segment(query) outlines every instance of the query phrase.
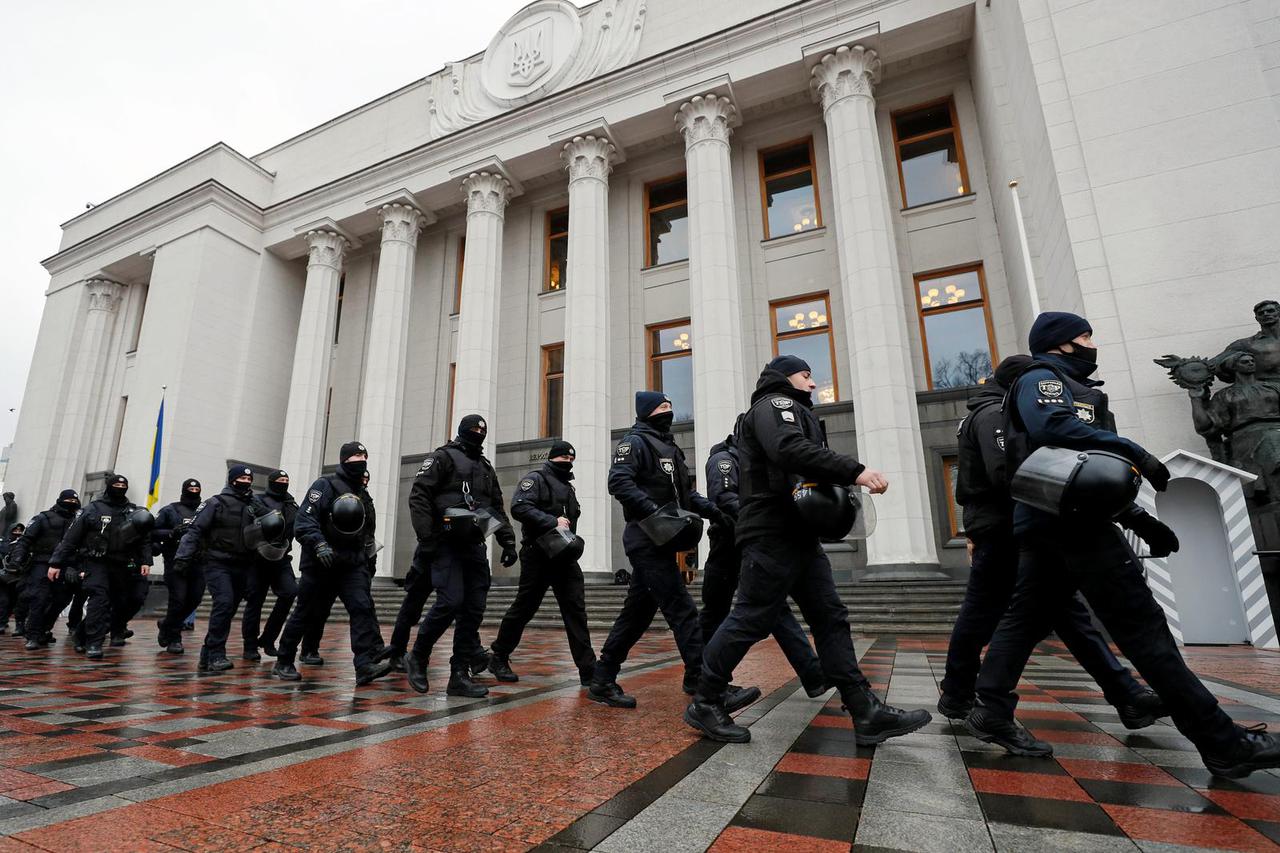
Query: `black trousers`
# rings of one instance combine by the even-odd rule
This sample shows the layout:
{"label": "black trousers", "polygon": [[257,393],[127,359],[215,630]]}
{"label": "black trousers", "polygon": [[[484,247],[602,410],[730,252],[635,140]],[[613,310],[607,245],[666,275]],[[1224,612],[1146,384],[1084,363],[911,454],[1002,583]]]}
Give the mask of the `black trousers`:
{"label": "black trousers", "polygon": [[1147,585],[1139,562],[1115,524],[1106,523],[1066,529],[1055,526],[1019,535],[1019,573],[1012,600],[995,633],[982,664],[977,683],[977,696],[982,705],[1000,716],[1011,720],[1017,703],[1016,684],[1035,646],[1040,642],[1078,589],[1123,653],[1164,702],[1179,730],[1203,751],[1221,750],[1235,743],[1238,731],[1213,696],[1187,667],[1168,628],[1166,618]]}
{"label": "black trousers", "polygon": [[22,625],[26,622],[29,611],[29,598],[26,584],[21,582],[23,578],[18,578],[16,583],[0,582],[0,626],[7,625],[10,615],[14,616],[16,625]]}
{"label": "black trousers", "polygon": [[548,590],[553,590],[565,628],[571,654],[581,677],[590,678],[594,673],[596,661],[588,627],[583,574],[577,562],[552,561],[536,545],[526,544],[520,552],[521,570],[517,594],[500,625],[496,640],[491,645],[491,652],[505,659],[517,648],[525,628],[537,612]]}
{"label": "black trousers", "polygon": [[[941,684],[943,694],[963,700],[973,699],[981,661],[981,649],[990,642],[1014,592],[1018,573],[1018,546],[1010,531],[973,536],[974,547],[970,577],[963,602],[949,642],[945,674]],[[1057,634],[1075,658],[1101,688],[1104,695],[1112,705],[1122,704],[1144,690],[1116,658],[1093,622],[1089,610],[1079,595],[1075,593],[1045,628],[1045,637],[1050,630]]]}
{"label": "black trousers", "polygon": [[226,657],[226,646],[235,614],[247,594],[252,558],[248,556],[238,559],[210,555],[205,561],[204,569],[207,588],[212,601],[212,608],[207,624],[207,632],[200,654],[201,661],[211,661]]}
{"label": "black trousers", "polygon": [[86,596],[85,613],[80,632],[86,644],[101,643],[109,631],[116,636],[124,632],[129,619],[137,610],[145,599],[147,579],[141,576],[126,563],[98,558],[85,558],[79,570],[85,575],[81,583]]}
{"label": "black trousers", "polygon": [[426,601],[434,589],[432,585],[429,559],[421,555],[419,549],[415,548],[414,558],[404,584],[404,597],[398,612],[389,645],[398,655],[407,652],[410,632],[421,621]]}
{"label": "black trousers", "polygon": [[30,566],[26,584],[29,607],[26,623],[27,631],[37,638],[51,631],[56,618],[71,601],[76,588],[65,582],[61,577],[56,581],[49,581],[47,563],[37,562]]}
{"label": "black trousers", "polygon": [[[318,654],[324,631],[338,597],[337,588],[330,588],[324,595],[322,600],[318,599],[315,603],[314,611],[303,634],[301,650],[304,655],[308,653]],[[372,584],[374,572],[372,565],[366,564],[364,571],[366,579],[366,588],[372,601]],[[376,606],[372,614],[380,642],[381,628],[377,621]]]}
{"label": "black trousers", "polygon": [[826,681],[844,692],[868,683],[857,663],[846,608],[836,590],[829,561],[818,543],[772,539],[744,544],[741,574],[733,607],[706,647],[698,695],[708,698],[722,697],[736,667],[753,645],[774,631],[790,597],[798,605],[814,636],[817,652]]}
{"label": "black trousers", "polygon": [[436,598],[423,620],[413,647],[414,654],[423,662],[427,661],[435,644],[450,625],[454,624],[453,646],[450,664],[455,670],[464,667],[477,657],[482,648],[479,637],[479,628],[486,608],[488,591],[491,584],[490,569],[485,545],[443,542],[437,551],[431,565],[431,584],[436,591]]}
{"label": "black trousers", "polygon": [[633,571],[627,594],[619,614],[601,650],[594,677],[597,682],[610,682],[615,680],[631,649],[649,627],[659,609],[672,630],[687,673],[696,674],[702,666],[703,644],[696,606],[685,585],[674,553],[657,549],[636,523],[628,523],[624,531],[624,548]]}
{"label": "black trousers", "polygon": [[348,613],[354,665],[357,670],[373,663],[377,650],[383,646],[374,613],[374,607],[368,586],[368,577],[362,552],[338,551],[332,565],[326,569],[304,551],[299,564],[301,573],[295,605],[286,622],[278,646],[277,662],[292,664],[296,658],[298,647],[309,627],[313,627],[318,614],[327,614],[332,602],[340,598]]}
{"label": "black trousers", "polygon": [[198,561],[190,564],[182,574],[176,571],[171,561],[166,559],[164,582],[168,592],[168,596],[165,614],[160,621],[158,641],[165,646],[180,639],[182,627],[186,619],[200,604],[206,590],[206,579],[204,565]]}
{"label": "black trousers", "polygon": [[[702,607],[699,618],[704,648],[729,614],[739,582],[741,563],[741,552],[730,537],[713,534],[703,578],[702,595]],[[787,606],[781,612],[772,634],[791,666],[806,686],[818,686],[824,680],[820,661],[812,648],[802,626]]]}
{"label": "black trousers", "polygon": [[[291,557],[275,561],[256,558],[250,569],[242,622],[242,636],[246,650],[253,650],[266,643],[274,644],[280,633],[298,592],[298,585],[293,570]],[[261,614],[268,591],[275,593],[276,600],[264,626],[261,623]]]}

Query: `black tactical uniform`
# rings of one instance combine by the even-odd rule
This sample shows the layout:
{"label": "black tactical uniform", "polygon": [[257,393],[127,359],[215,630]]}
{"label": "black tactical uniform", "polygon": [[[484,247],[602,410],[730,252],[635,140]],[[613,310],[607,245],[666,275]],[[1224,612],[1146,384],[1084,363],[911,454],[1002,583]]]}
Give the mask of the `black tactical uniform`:
{"label": "black tactical uniform", "polygon": [[173,563],[184,574],[195,559],[203,559],[205,577],[212,603],[206,636],[200,654],[199,671],[224,671],[234,666],[226,657],[226,644],[235,614],[246,593],[251,565],[257,555],[250,530],[258,516],[265,515],[267,510],[252,493],[252,470],[244,466],[231,466],[227,476],[227,485],[220,494],[203,502],[182,537]]}
{"label": "black tactical uniform", "polygon": [[[509,664],[509,657],[519,644],[523,630],[537,612],[549,587],[553,591],[562,616],[569,645],[582,684],[588,684],[594,672],[596,660],[588,629],[583,575],[577,560],[569,554],[550,558],[537,542],[538,538],[558,528],[558,518],[568,519],[570,531],[576,532],[581,511],[572,482],[572,458],[577,454],[568,442],[558,441],[551,446],[548,460],[541,468],[522,477],[512,498],[511,515],[521,523],[520,578],[516,597],[502,621],[497,636],[491,647],[491,669],[499,681],[518,681]],[[567,455],[571,461],[550,461]]]}
{"label": "black tactical uniform", "polygon": [[33,517],[22,537],[13,547],[9,559],[16,566],[25,567],[29,610],[26,621],[27,649],[34,650],[47,646],[53,639],[51,631],[54,620],[72,599],[73,588],[61,578],[57,581],[50,581],[48,574],[48,562],[80,508],[80,500],[75,491],[68,488],[62,492],[54,506]]}
{"label": "black tactical uniform", "polygon": [[[343,444],[337,473],[322,476],[311,484],[295,519],[294,532],[300,547],[300,580],[296,602],[282,633],[272,674],[283,680],[297,680],[301,677],[294,666],[298,646],[309,626],[313,625],[318,614],[326,612],[334,598],[340,598],[348,614],[357,685],[366,684],[390,671],[390,663],[374,659],[382,646],[369,590],[366,565],[373,548],[375,525],[371,499],[361,482],[367,466],[365,446],[354,441]],[[350,495],[359,500],[359,522],[350,527],[340,527],[334,516],[335,504],[350,504]],[[341,524],[346,524],[349,517],[344,514]]]}
{"label": "black tactical uniform", "polygon": [[139,508],[127,499],[128,480],[115,473],[107,478],[104,496],[91,502],[72,522],[50,559],[49,567],[60,572],[76,567],[87,595],[85,616],[80,628],[88,655],[92,659],[102,658],[102,643],[109,630],[122,639],[126,625],[121,623],[121,615],[136,609],[139,586],[145,591],[146,578],[140,574],[144,566],[148,572],[152,561],[150,530],[140,535],[130,518]]}
{"label": "black tactical uniform", "polygon": [[184,650],[181,637],[182,623],[199,605],[206,589],[206,580],[201,555],[197,554],[189,559],[183,567],[176,566],[176,556],[179,546],[201,503],[201,484],[196,479],[188,479],[183,482],[179,500],[163,507],[156,516],[156,527],[152,535],[153,549],[159,549],[165,565],[164,581],[168,595],[165,615],[158,622],[158,643],[172,654],[181,654]]}
{"label": "black tactical uniform", "polygon": [[711,738],[738,742],[749,740],[749,731],[730,722],[722,702],[733,671],[753,645],[774,630],[790,596],[795,600],[812,631],[827,684],[836,686],[853,717],[857,742],[868,746],[918,729],[932,719],[926,711],[904,711],[881,704],[857,664],[846,609],[834,585],[830,564],[815,532],[798,516],[792,495],[793,486],[805,479],[851,486],[866,469],[854,459],[828,450],[820,421],[813,412],[810,392],[793,386],[789,376],[808,373],[810,367],[795,356],[780,356],[769,363],[761,374],[739,432],[741,514],[735,531],[744,555],[734,606],[707,646],[695,700],[686,711],[685,720]]}
{"label": "black tactical uniform", "polygon": [[[703,578],[700,624],[704,648],[730,611],[739,580],[742,555],[732,525],[713,524],[709,533],[710,547]],[[789,608],[783,608],[772,634],[810,696],[816,696],[828,690],[820,663],[803,629]],[[730,434],[724,441],[712,447],[705,468],[708,498],[731,520],[736,522],[740,512],[739,487],[739,456],[735,434]]]}
{"label": "black tactical uniform", "polygon": [[588,695],[592,700],[618,707],[635,707],[635,700],[623,693],[616,679],[631,649],[648,628],[659,609],[672,630],[685,667],[685,687],[691,691],[700,670],[703,644],[696,607],[681,575],[675,550],[655,544],[639,523],[673,500],[680,508],[721,523],[728,522],[721,511],[692,487],[685,458],[670,432],[672,412],[654,414],[654,410],[670,400],[660,392],[642,391],[636,393],[636,423],[617,445],[608,477],[608,491],[621,504],[626,524],[623,537],[624,550],[633,570],[626,598],[601,651]]}
{"label": "black tactical uniform", "polygon": [[11,611],[15,616],[15,636],[21,636],[25,630],[27,594],[25,580],[25,574],[16,563],[9,563],[11,550],[21,539],[24,534],[25,526],[21,524],[15,524],[0,537],[0,634],[4,633]]}
{"label": "black tactical uniform", "polygon": [[432,452],[424,461],[417,474],[409,496],[410,517],[418,540],[418,556],[430,559],[431,584],[436,590],[436,600],[423,619],[411,653],[405,656],[404,663],[410,685],[421,693],[427,691],[426,669],[432,649],[446,629],[455,622],[450,680],[446,690],[449,695],[480,697],[488,691],[470,680],[472,664],[483,653],[478,632],[484,613],[491,580],[483,523],[459,522],[451,511],[462,508],[488,516],[497,528],[494,535],[502,549],[502,565],[513,565],[517,558],[514,535],[505,511],[496,473],[481,451],[488,427],[479,415],[466,415],[460,422],[457,438]]}
{"label": "black tactical uniform", "polygon": [[[242,622],[242,632],[245,660],[260,660],[259,648],[264,648],[270,654],[274,654],[276,641],[297,595],[298,585],[293,571],[292,554],[287,551],[280,559],[268,559],[260,554],[255,555],[250,573]],[[294,528],[298,505],[288,489],[289,484],[276,481],[289,476],[282,469],[268,473],[266,489],[258,497],[268,512],[275,510],[281,513],[285,522],[284,541],[289,551],[294,535]],[[262,610],[268,591],[274,592],[276,600],[265,625],[260,628]]]}
{"label": "black tactical uniform", "polygon": [[[1196,746],[1211,773],[1236,778],[1258,769],[1280,766],[1280,737],[1241,728],[1219,707],[1217,700],[1187,667],[1168,628],[1166,618],[1147,585],[1141,566],[1116,524],[1107,520],[1061,519],[1018,502],[1013,520],[1020,547],[1019,576],[1013,599],[992,640],[978,677],[977,692],[979,703],[965,723],[977,737],[995,741],[1015,752],[1028,744],[1029,754],[1048,755],[1052,750],[1027,738],[999,737],[998,724],[1011,724],[1017,679],[1044,630],[1079,589],[1123,653],[1160,696],[1179,730]],[[1029,337],[1036,364],[1019,376],[1011,390],[1005,428],[1007,465],[1013,473],[1035,449],[1045,446],[1112,451],[1130,460],[1158,491],[1168,487],[1169,471],[1140,445],[1099,427],[1108,421],[1098,410],[1106,398],[1088,378],[1096,368],[1096,349],[1070,342],[1091,330],[1086,320],[1070,313],[1048,312],[1036,319]],[[1121,520],[1147,541],[1167,554],[1178,547],[1176,538],[1164,525],[1145,515]],[[1048,352],[1070,343],[1073,353]]]}
{"label": "black tactical uniform", "polygon": [[[958,430],[958,473],[955,498],[963,507],[963,529],[972,546],[971,571],[964,599],[950,639],[939,711],[952,719],[963,719],[971,710],[982,650],[990,640],[1013,594],[1017,573],[1017,545],[1013,535],[1013,501],[1009,494],[1006,468],[1003,401],[1010,381],[1032,361],[1028,355],[1007,357],[968,403],[969,412]],[[1117,707],[1126,726],[1140,729],[1164,714],[1157,697],[1137,683],[1114,655],[1097,629],[1083,600],[1076,594],[1047,629],[1051,628],[1099,685],[1108,701]],[[1100,422],[1110,421],[1104,399],[1095,415]]]}

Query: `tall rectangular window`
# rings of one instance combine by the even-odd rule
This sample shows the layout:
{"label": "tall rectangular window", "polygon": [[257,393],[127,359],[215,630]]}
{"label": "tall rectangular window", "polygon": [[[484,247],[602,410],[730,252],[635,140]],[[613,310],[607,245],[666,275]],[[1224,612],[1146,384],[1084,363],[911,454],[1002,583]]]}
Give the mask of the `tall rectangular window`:
{"label": "tall rectangular window", "polygon": [[808,139],[763,150],[759,153],[765,233],[766,239],[819,228],[822,224],[820,207],[815,178],[812,140]]}
{"label": "tall rectangular window", "polygon": [[647,332],[650,369],[650,386],[653,390],[662,391],[672,400],[675,421],[693,419],[693,374],[691,325],[688,319],[671,323],[648,327]]}
{"label": "tall rectangular window", "polygon": [[943,456],[941,461],[945,491],[945,498],[947,506],[950,538],[956,538],[963,535],[962,526],[963,514],[956,500],[956,487],[958,480],[958,456]]}
{"label": "tall rectangular window", "polygon": [[559,210],[549,211],[546,215],[546,243],[545,248],[546,266],[543,285],[543,292],[563,290],[567,284],[567,270],[569,218],[568,207]]}
{"label": "tall rectangular window", "polygon": [[810,365],[812,378],[817,387],[813,395],[816,403],[831,403],[839,399],[833,336],[830,323],[830,306],[828,294],[824,293],[801,298],[771,303],[774,337],[774,355],[797,355]]}
{"label": "tall rectangular window", "polygon": [[972,386],[991,373],[996,357],[995,342],[985,298],[985,289],[981,264],[915,276],[926,372],[930,389]]}
{"label": "tall rectangular window", "polygon": [[140,295],[131,333],[130,342],[127,353],[131,353],[136,352],[140,341],[140,336],[145,313],[146,305],[149,294],[149,285],[145,284],[134,285],[140,290]]}
{"label": "tall rectangular window", "polygon": [[541,416],[543,437],[561,437],[563,430],[564,377],[564,343],[558,343],[542,347],[542,393]]}
{"label": "tall rectangular window", "polygon": [[912,207],[966,194],[970,191],[961,140],[953,102],[950,98],[896,112],[892,115],[892,122],[904,207]]}
{"label": "tall rectangular window", "polygon": [[456,377],[456,363],[449,363],[447,399],[446,410],[446,423],[445,436],[452,436],[454,427],[453,418],[453,404],[455,391]]}
{"label": "tall rectangular window", "polygon": [[686,176],[682,175],[646,185],[646,266],[654,266],[688,259],[688,212]]}
{"label": "tall rectangular window", "polygon": [[462,290],[466,237],[460,237],[458,243],[454,295],[453,299],[452,314],[456,315],[460,313],[460,309]]}

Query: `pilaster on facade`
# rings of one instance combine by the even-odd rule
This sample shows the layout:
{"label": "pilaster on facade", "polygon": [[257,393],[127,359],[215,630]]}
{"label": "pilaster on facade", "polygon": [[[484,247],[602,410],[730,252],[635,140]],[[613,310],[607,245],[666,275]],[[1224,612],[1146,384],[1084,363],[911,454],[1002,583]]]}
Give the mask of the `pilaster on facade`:
{"label": "pilaster on facade", "polygon": [[504,219],[507,205],[513,193],[513,186],[510,180],[502,174],[484,171],[470,173],[463,181],[463,191],[466,198],[468,216],[479,213],[492,214]]}
{"label": "pilaster on facade", "polygon": [[564,144],[561,155],[571,183],[580,180],[591,179],[607,183],[617,157],[617,148],[608,138],[591,135],[575,137]]}
{"label": "pilaster on facade", "polygon": [[833,105],[851,97],[873,98],[874,86],[880,82],[881,61],[876,51],[868,49],[860,45],[846,45],[824,55],[811,72],[811,90],[824,111],[829,110]]}
{"label": "pilaster on facade", "polygon": [[676,122],[685,141],[687,150],[699,143],[709,141],[728,145],[732,124],[737,115],[737,109],[733,102],[726,96],[711,93],[696,96],[682,104],[676,116]]}

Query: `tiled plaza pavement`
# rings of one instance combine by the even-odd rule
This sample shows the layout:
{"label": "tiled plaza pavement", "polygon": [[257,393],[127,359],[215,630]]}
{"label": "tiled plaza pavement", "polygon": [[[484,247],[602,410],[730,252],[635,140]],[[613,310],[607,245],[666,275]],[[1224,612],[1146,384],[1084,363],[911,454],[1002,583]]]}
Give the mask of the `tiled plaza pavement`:
{"label": "tiled plaza pavement", "polygon": [[[873,749],[857,748],[838,699],[809,700],[771,642],[756,648],[737,674],[739,683],[761,685],[765,698],[739,715],[753,730],[752,744],[722,746],[699,740],[679,721],[681,665],[668,634],[647,635],[620,680],[641,702],[638,711],[609,710],[584,700],[561,633],[531,630],[513,661],[521,683],[495,686],[486,700],[445,699],[445,672],[433,666],[429,696],[407,692],[402,675],[356,690],[343,625],[335,622],[325,638],[326,667],[309,670],[301,685],[271,681],[267,662],[211,677],[194,675],[195,655],[164,657],[144,636],[91,665],[60,644],[42,656],[25,654],[13,637],[0,637],[0,850],[526,850],[894,850],[1280,850],[1280,773],[1263,773],[1235,783],[1210,778],[1187,741],[1165,723],[1137,733],[1126,732],[1090,681],[1056,644],[1046,644],[1027,671],[1020,714],[1036,734],[1055,743],[1055,760],[1015,759],[969,737],[940,717],[921,732]],[[1233,648],[1187,649],[1187,656],[1237,720],[1280,723],[1280,654]],[[946,639],[859,640],[868,677],[897,705],[933,707]]]}

